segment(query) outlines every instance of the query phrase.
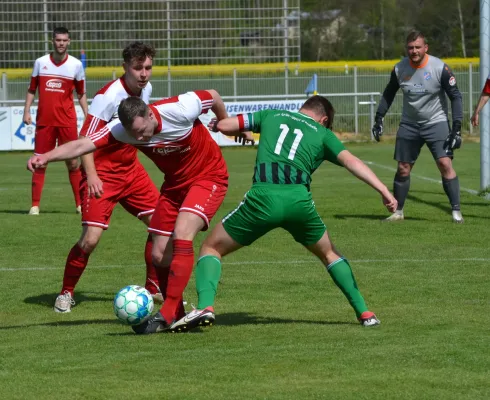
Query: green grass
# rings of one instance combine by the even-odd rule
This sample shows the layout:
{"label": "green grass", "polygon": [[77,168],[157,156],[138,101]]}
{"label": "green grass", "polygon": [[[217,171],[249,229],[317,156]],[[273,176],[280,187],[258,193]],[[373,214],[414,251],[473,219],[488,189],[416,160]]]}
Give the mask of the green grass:
{"label": "green grass", "polygon": [[[315,173],[312,187],[314,199],[337,247],[350,261],[367,303],[382,321],[382,326],[364,330],[320,263],[282,231],[274,231],[250,247],[225,258],[217,302],[217,325],[209,329],[180,335],[137,336],[115,319],[112,310],[113,293],[127,284],[144,282],[143,250],[146,234],[143,225],[118,207],[74,294],[77,304],[70,315],[58,315],[51,310],[61,284],[66,255],[81,233],[79,217],[75,213],[66,171],[62,163],[49,165],[39,217],[27,216],[30,203],[30,174],[24,169],[28,153],[0,153],[0,294],[0,399],[118,399],[125,398],[212,399],[490,399],[489,325],[490,201],[463,191],[461,202],[466,224],[452,225],[448,203],[440,184],[418,178],[440,179],[433,161],[425,148],[413,172],[410,196],[405,207],[406,221],[387,225],[379,221],[387,215],[377,194],[341,168],[325,164]],[[250,184],[255,151],[251,149],[224,149],[230,172],[230,189],[218,217],[235,207]],[[457,152],[455,164],[462,187],[479,191],[479,145],[467,143]],[[360,158],[393,168],[393,144],[349,145],[350,150]],[[379,166],[372,167],[381,179],[391,188],[393,171]],[[184,295],[189,304],[196,302],[193,278]],[[160,173],[143,159],[156,183],[163,181]],[[205,233],[195,241],[196,253]]]}

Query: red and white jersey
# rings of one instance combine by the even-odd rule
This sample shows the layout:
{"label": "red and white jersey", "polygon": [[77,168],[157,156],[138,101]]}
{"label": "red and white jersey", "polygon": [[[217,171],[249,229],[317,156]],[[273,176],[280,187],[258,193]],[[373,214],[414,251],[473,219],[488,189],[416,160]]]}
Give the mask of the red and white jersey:
{"label": "red and white jersey", "polygon": [[226,186],[228,177],[226,164],[218,145],[213,139],[198,117],[209,110],[213,103],[212,95],[207,91],[194,91],[159,101],[150,105],[158,123],[154,136],[147,142],[138,141],[128,134],[118,119],[111,122],[103,129],[87,136],[92,140],[97,148],[102,148],[116,142],[128,143],[135,146],[152,160],[155,164],[165,175],[164,189],[180,189],[199,179],[208,178]]}
{"label": "red and white jersey", "polygon": [[483,93],[488,94],[490,94],[490,73],[485,83],[485,85],[483,89]]}
{"label": "red and white jersey", "polygon": [[[123,77],[109,83],[97,92],[90,106],[87,117],[81,130],[80,135],[87,136],[100,130],[106,126],[111,121],[117,118],[117,113],[118,107],[121,101],[131,96],[135,96],[127,86]],[[106,147],[99,149],[94,152],[94,158],[96,169],[98,173],[116,173],[120,175],[129,173],[139,162],[137,158],[137,149],[133,146],[121,142],[117,142]],[[144,102],[148,104],[153,89],[150,82],[141,91],[140,97]]]}
{"label": "red and white jersey", "polygon": [[39,101],[36,121],[36,125],[41,126],[69,127],[77,124],[77,118],[73,100],[73,92],[74,88],[80,96],[85,93],[85,74],[81,61],[67,54],[64,60],[58,64],[56,64],[51,54],[39,58],[35,61],[30,84],[29,91],[35,92],[39,88]]}

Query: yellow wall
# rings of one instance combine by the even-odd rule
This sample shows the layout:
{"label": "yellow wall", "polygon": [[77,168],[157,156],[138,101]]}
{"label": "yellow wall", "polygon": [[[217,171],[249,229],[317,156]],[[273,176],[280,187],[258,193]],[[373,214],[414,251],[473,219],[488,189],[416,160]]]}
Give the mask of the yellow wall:
{"label": "yellow wall", "polygon": [[[180,76],[185,75],[192,76],[207,75],[214,74],[219,75],[223,74],[230,75],[235,68],[241,72],[267,73],[283,71],[285,67],[283,63],[269,63],[267,64],[248,64],[214,65],[190,66],[178,66],[170,68],[172,75]],[[288,66],[290,71],[312,71],[324,68],[336,68],[343,69],[355,66],[385,70],[391,69],[400,59],[393,60],[336,61],[326,62],[312,62],[290,63]],[[120,76],[123,72],[122,66],[116,67],[88,67],[85,75],[89,78],[104,76],[112,76],[113,71],[116,71],[116,76]],[[8,78],[12,79],[17,78],[28,78],[33,69],[11,69],[1,69],[0,74],[7,73]],[[474,64],[479,66],[479,58],[449,58],[444,60],[449,66]],[[167,66],[154,66],[154,74],[162,75],[167,74],[168,69]]]}

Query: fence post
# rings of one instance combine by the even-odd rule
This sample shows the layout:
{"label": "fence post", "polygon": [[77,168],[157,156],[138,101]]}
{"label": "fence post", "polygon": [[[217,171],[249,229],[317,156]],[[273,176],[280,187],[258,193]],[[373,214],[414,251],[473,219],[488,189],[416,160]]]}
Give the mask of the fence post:
{"label": "fence post", "polygon": [[233,70],[233,91],[234,101],[237,102],[237,71],[235,67]]}
{"label": "fence post", "polygon": [[170,97],[172,96],[171,85],[172,81],[171,72],[170,66],[167,71],[167,76],[168,90],[168,94],[167,92],[168,97]]}
{"label": "fence post", "polygon": [[286,101],[288,98],[289,91],[288,88],[289,83],[288,80],[288,67],[286,64],[285,69],[285,91]]}
{"label": "fence post", "polygon": [[[473,87],[472,81],[472,77],[473,71],[472,64],[470,61],[469,66],[469,81],[468,79],[469,85],[469,102],[468,100],[469,108],[469,114],[470,118],[471,118],[473,106],[473,94],[472,85]],[[471,136],[473,132],[473,128],[471,122],[470,121],[469,128],[469,133]]]}
{"label": "fence post", "polygon": [[112,72],[112,80],[116,80],[116,72],[114,69]]}
{"label": "fence post", "polygon": [[372,94],[370,94],[370,126],[371,128],[374,124],[374,95]]}
{"label": "fence post", "polygon": [[358,117],[359,119],[358,110],[358,98],[357,94],[358,92],[357,71],[357,66],[354,66],[353,69],[354,89],[354,94],[355,92],[354,99],[354,104],[355,132],[356,136],[358,133]]}
{"label": "fence post", "polygon": [[[0,100],[2,100],[7,101],[8,97],[7,88],[7,73],[3,72],[2,75],[0,90]],[[6,102],[5,104],[0,102],[1,107],[2,106],[6,106],[7,104]]]}

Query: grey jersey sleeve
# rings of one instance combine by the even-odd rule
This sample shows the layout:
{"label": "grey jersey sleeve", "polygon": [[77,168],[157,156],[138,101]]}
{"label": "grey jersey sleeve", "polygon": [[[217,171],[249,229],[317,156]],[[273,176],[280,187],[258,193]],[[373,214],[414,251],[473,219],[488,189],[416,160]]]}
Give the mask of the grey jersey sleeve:
{"label": "grey jersey sleeve", "polygon": [[462,122],[463,118],[463,112],[462,97],[461,93],[458,88],[456,83],[456,79],[453,73],[449,67],[445,63],[441,76],[441,85],[444,90],[449,98],[451,102],[452,118],[453,122],[456,121]]}
{"label": "grey jersey sleeve", "polygon": [[394,68],[391,73],[390,80],[386,87],[384,91],[379,105],[376,113],[376,117],[384,118],[390,107],[400,86],[398,80],[396,73]]}

